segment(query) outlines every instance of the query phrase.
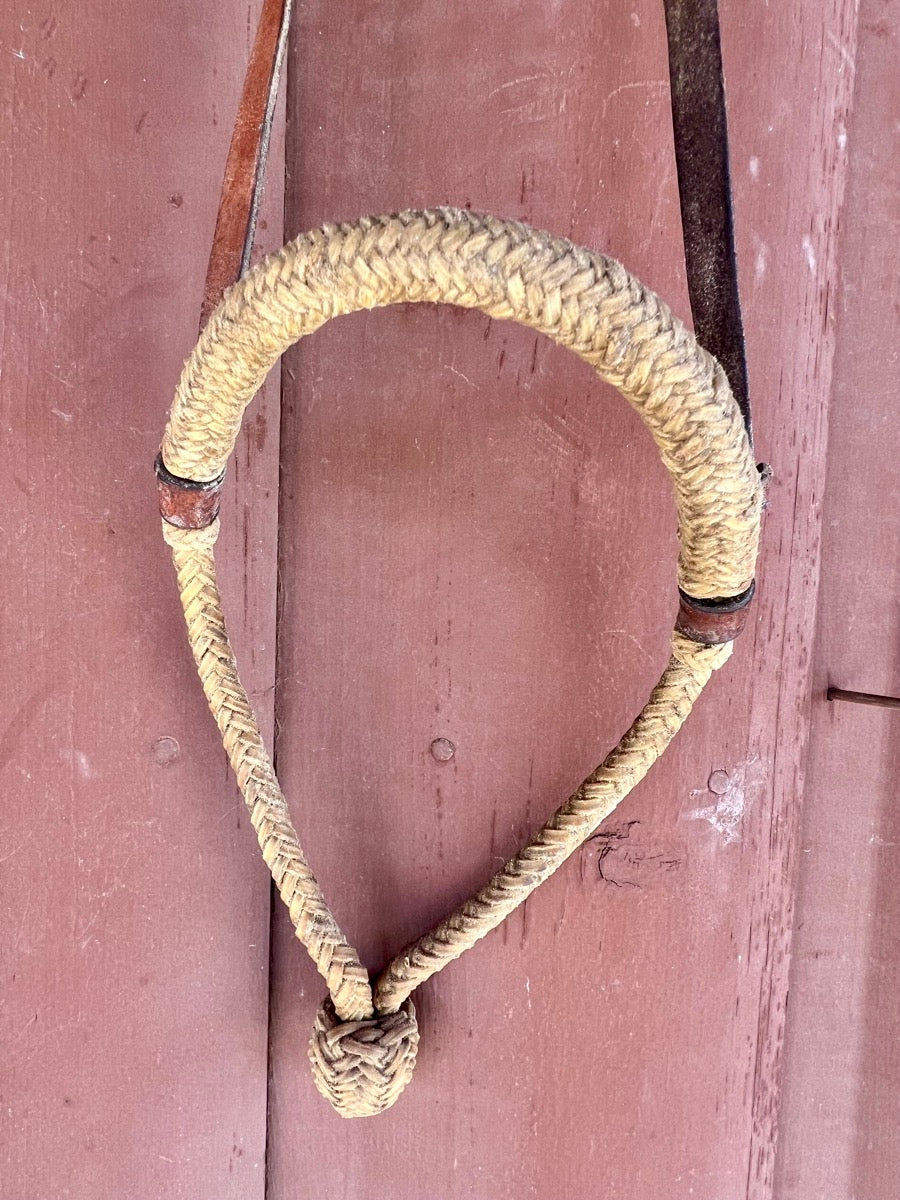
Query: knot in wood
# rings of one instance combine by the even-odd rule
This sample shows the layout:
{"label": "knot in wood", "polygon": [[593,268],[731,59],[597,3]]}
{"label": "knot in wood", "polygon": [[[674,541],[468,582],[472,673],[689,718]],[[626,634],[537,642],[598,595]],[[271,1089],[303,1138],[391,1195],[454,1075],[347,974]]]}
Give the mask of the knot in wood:
{"label": "knot in wood", "polygon": [[309,1055],[316,1087],[342,1117],[376,1116],[394,1104],[412,1076],[419,1039],[415,1008],[408,997],[397,1012],[364,1020],[342,1022],[336,1014],[330,996],[323,1002],[317,1014],[309,1049]]}

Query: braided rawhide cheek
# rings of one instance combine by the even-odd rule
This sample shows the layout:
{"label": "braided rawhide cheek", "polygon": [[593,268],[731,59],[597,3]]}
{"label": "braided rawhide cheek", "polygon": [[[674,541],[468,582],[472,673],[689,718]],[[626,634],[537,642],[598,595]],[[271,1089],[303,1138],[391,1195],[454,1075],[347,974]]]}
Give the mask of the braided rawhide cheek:
{"label": "braided rawhide cheek", "polygon": [[[375,1114],[394,1102],[411,1075],[419,1038],[410,997],[413,989],[496,927],[579,847],[646,773],[677,733],[712,673],[726,661],[752,589],[763,494],[744,428],[723,372],[660,300],[635,280],[620,264],[519,224],[449,208],[322,227],[262,262],[225,295],[184,369],[164,439],[159,467],[164,535],[172,550],[193,655],[265,858],[301,942],[326,981],[330,997],[320,1009],[309,1052],[317,1087],[344,1116]],[[372,985],[364,965],[338,926],[303,852],[236,666],[227,634],[215,576],[216,492],[246,406],[279,356],[289,345],[336,315],[368,307],[417,300],[456,303],[528,325],[576,352],[625,395],[646,423],[672,476],[679,522],[681,610],[668,665],[644,709],[617,746],[522,850],[465,904],[393,960]]]}
{"label": "braided rawhide cheek", "polygon": [[226,629],[215,573],[214,548],[219,532],[219,520],[203,529],[180,529],[162,521],[163,536],[171,548],[191,646],[200,679],[247,806],[264,859],[288,911],[297,935],[315,962],[344,1020],[364,1019],[374,1015],[368,974],[334,920],[300,845],[248,697],[240,681]]}

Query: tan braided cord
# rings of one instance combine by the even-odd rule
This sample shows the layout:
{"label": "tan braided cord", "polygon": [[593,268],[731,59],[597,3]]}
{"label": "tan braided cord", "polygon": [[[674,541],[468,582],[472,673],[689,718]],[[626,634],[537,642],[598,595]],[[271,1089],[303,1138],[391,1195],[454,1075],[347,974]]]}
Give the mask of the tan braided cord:
{"label": "tan braided cord", "polygon": [[[645,422],[673,479],[680,538],[678,584],[694,598],[737,597],[753,583],[763,495],[743,423],[723,372],[664,304],[615,261],[520,224],[455,209],[438,209],[326,226],[300,237],[256,267],[224,295],[183,371],[162,445],[164,468],[182,479],[204,482],[219,477],[234,447],[244,410],[283,350],[334,316],[402,301],[448,302],[528,325],[574,351],[628,399]],[[370,1115],[392,1105],[412,1073],[418,1037],[410,994],[415,987],[494,928],[572,853],[646,773],[677,732],[713,671],[728,659],[732,645],[702,646],[675,632],[671,659],[647,704],[621,742],[536,835],[483,889],[386,967],[373,986],[355,951],[336,924],[298,840],[229,646],[216,580],[213,550],[219,523],[204,529],[181,529],[162,523],[172,550],[194,658],[267,863],[296,930],[328,986],[330,999],[320,1009],[309,1052],[316,1084],[343,1116]]]}

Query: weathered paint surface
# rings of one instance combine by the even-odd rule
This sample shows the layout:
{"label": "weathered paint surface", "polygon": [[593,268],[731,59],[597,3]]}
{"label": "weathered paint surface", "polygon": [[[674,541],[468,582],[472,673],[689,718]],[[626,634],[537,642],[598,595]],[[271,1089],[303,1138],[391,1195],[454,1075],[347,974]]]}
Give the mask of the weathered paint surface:
{"label": "weathered paint surface", "polygon": [[[890,714],[824,705],[826,682],[897,693],[893,396],[896,391],[896,314],[888,263],[896,242],[896,13],[882,0],[721,7],[739,251],[759,454],[775,466],[755,622],[664,761],[577,857],[504,926],[416,995],[424,1040],[414,1082],[395,1110],[373,1122],[341,1122],[313,1090],[305,1047],[322,986],[277,908],[270,956],[268,882],[188,657],[170,565],[158,532],[151,465],[179,365],[190,348],[232,115],[257,6],[114,8],[105,3],[5,14],[0,32],[8,185],[0,194],[5,241],[2,350],[3,532],[14,548],[2,574],[6,695],[0,739],[8,799],[0,818],[5,1068],[0,1113],[2,1193],[18,1200],[178,1197],[482,1197],[571,1195],[708,1200],[892,1200],[896,1175],[896,901]],[[676,604],[674,515],[665,474],[633,413],[572,356],[520,329],[456,310],[408,306],[334,322],[286,358],[280,433],[276,379],[250,411],[226,487],[220,560],[227,613],[243,673],[267,731],[275,721],[278,767],[305,846],[341,921],[373,968],[486,878],[615,742],[660,672]],[[371,212],[451,202],[526,220],[616,255],[687,317],[661,4],[600,2],[326,6],[314,0],[299,8],[289,71],[286,231]],[[282,240],[277,154],[269,188],[267,246]],[[781,1068],[796,879],[800,880],[785,1073]],[[863,585],[882,603],[856,603]]]}
{"label": "weathered paint surface", "polygon": [[[723,1198],[771,1196],[791,921],[792,879],[815,611],[833,337],[828,315],[846,152],[838,140],[853,84],[833,55],[854,53],[854,7],[807,5],[783,17],[728,6],[723,13],[723,45],[735,143],[736,210],[760,454],[775,465],[756,623],[668,756],[582,853],[500,931],[420,991],[424,1042],[414,1085],[376,1135],[320,1110],[303,1054],[320,987],[279,918],[276,928],[270,1150],[273,1195],[290,1196],[294,1178],[315,1176],[325,1197],[368,1195],[388,1173],[395,1196],[552,1195],[562,1179],[571,1194]],[[674,537],[666,479],[631,412],[564,353],[519,330],[451,310],[404,308],[341,320],[290,355],[284,382],[282,571],[285,596],[278,685],[279,769],[327,891],[372,967],[472,889],[582,777],[626,726],[662,665],[673,603]],[[293,41],[288,227],[423,203],[453,202],[521,218],[614,253],[686,315],[669,118],[663,19],[658,7],[574,4],[512,6],[503,21],[474,5],[420,5],[405,23],[366,11],[367,71],[344,53],[362,9],[337,17],[311,5]],[[458,747],[451,764],[435,763],[427,748],[440,735]]]}
{"label": "weathered paint surface", "polygon": [[733,130],[732,149],[736,216],[751,381],[757,413],[757,453],[775,468],[760,573],[764,601],[753,664],[754,678],[745,682],[750,746],[766,765],[770,784],[746,834],[755,857],[743,885],[735,878],[734,900],[750,930],[743,1005],[750,1005],[757,1026],[749,1051],[751,1139],[747,1165],[747,1195],[755,1200],[772,1197],[788,980],[800,801],[803,796],[827,450],[827,426],[835,352],[833,312],[838,273],[837,233],[845,186],[847,147],[843,139],[852,99],[857,12],[854,0],[831,0],[774,9],[730,3],[722,8],[723,57]]}
{"label": "weathered paint surface", "polygon": [[834,131],[849,153],[849,177],[839,243],[839,277],[834,299],[836,350],[824,515],[822,576],[812,701],[812,731],[797,879],[797,919],[790,987],[780,1161],[775,1194],[784,1200],[876,1198],[895,1196],[900,1175],[900,1140],[897,1136],[900,1088],[900,814],[897,803],[900,712],[826,701],[827,685],[900,696],[900,610],[897,603],[900,536],[897,465],[900,455],[896,400],[900,386],[900,287],[896,271],[900,220],[900,76],[897,71],[900,31],[896,6],[877,0],[863,0],[860,9],[854,109],[849,125]]}
{"label": "weathered paint surface", "polygon": [[[2,754],[4,801],[0,814],[0,937],[3,1067],[0,1082],[0,1193],[9,1200],[262,1197],[264,1188],[269,888],[190,659],[169,556],[160,536],[152,464],[178,372],[193,342],[223,163],[251,32],[244,4],[126,6],[104,3],[4,6],[0,36],[3,159],[2,428],[3,645]],[[270,390],[255,412],[232,469],[223,514],[223,587],[249,688],[267,725],[272,721],[278,392]],[[270,245],[281,240],[277,157],[267,235]]]}

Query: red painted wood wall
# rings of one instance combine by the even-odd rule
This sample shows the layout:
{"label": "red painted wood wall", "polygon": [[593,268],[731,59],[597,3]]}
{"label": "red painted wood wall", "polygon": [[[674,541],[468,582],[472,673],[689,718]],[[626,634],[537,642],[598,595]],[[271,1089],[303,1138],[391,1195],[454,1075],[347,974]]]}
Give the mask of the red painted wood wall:
{"label": "red painted wood wall", "polygon": [[[741,278],[759,455],[774,465],[756,621],[664,760],[577,856],[497,932],[417,993],[423,1042],[413,1084],[394,1110],[372,1122],[341,1122],[312,1088],[305,1048],[322,986],[277,906],[191,664],[149,472],[179,367],[191,345],[230,124],[256,19],[256,4],[77,5],[70,0],[0,14],[4,240],[0,390],[6,466],[2,474],[4,700],[2,706],[0,1194],[13,1200],[463,1198],[571,1195],[678,1200],[893,1200],[898,1169],[896,720],[892,712],[828,705],[827,684],[898,695],[897,348],[898,10],[886,0],[721,5]],[[232,637],[307,851],[342,923],[373,968],[482,881],[615,743],[662,668],[673,607],[675,536],[667,479],[636,417],[581,364],[528,332],[453,309],[409,306],[340,320],[291,352],[250,411],[229,475],[220,561]],[[465,204],[531,222],[617,256],[687,317],[662,5],[655,0],[324,5],[299,5],[261,236],[262,250],[324,220],[430,204]],[[455,743],[450,763],[429,755],[435,737]]]}

